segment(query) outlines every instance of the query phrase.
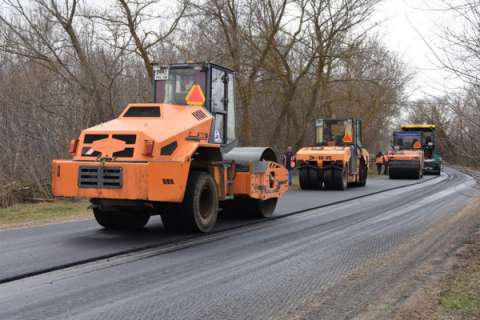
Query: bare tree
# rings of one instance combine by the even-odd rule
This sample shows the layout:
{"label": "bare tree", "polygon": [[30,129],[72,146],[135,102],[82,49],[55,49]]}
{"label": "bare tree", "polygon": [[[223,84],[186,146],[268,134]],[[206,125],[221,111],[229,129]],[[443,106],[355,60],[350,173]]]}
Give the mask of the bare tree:
{"label": "bare tree", "polygon": [[433,97],[419,101],[410,106],[412,120],[423,119],[437,124],[441,139],[442,147],[445,157],[451,162],[468,165],[475,165],[480,159],[480,144],[477,137],[480,132],[480,6],[479,0],[468,0],[448,1],[444,0],[441,7],[436,9],[447,11],[455,18],[456,23],[452,25],[440,26],[438,31],[442,45],[436,47],[423,37],[424,41],[430,48],[435,56],[440,67],[452,74],[456,80],[460,80],[464,84],[459,88],[446,88],[444,97],[437,98]]}
{"label": "bare tree", "polygon": [[98,13],[93,10],[86,15],[87,17],[101,21],[110,27],[113,26],[128,34],[133,41],[132,46],[127,46],[131,52],[136,53],[142,60],[146,71],[150,80],[153,80],[153,69],[152,65],[153,53],[155,47],[168,40],[177,29],[182,19],[186,17],[189,6],[189,0],[178,0],[173,4],[165,1],[153,0],[114,0],[115,4],[115,9],[110,8],[104,12]]}
{"label": "bare tree", "polygon": [[[206,0],[196,4],[197,9],[208,22],[204,26],[204,32],[211,32],[208,26],[213,24],[214,30],[218,30],[217,35],[221,36],[221,43],[224,44],[223,56],[237,73],[237,85],[241,112],[240,131],[242,144],[249,144],[253,143],[252,116],[252,104],[256,82],[269,53],[272,49],[276,37],[280,31],[289,0],[273,0],[259,1],[245,0],[241,1],[229,0]],[[216,41],[211,33],[203,38],[209,42]]]}
{"label": "bare tree", "polygon": [[0,14],[0,158],[4,166],[0,174],[0,206],[31,198],[49,196],[50,159],[68,156],[66,146],[82,129],[115,116],[127,102],[148,100],[152,75],[151,61],[169,62],[191,60],[216,62],[233,68],[237,73],[237,119],[241,143],[247,145],[269,144],[279,149],[287,144],[304,145],[313,140],[312,120],[318,117],[351,116],[363,118],[368,144],[375,140],[385,123],[389,123],[404,100],[404,84],[408,79],[400,61],[377,40],[367,34],[368,18],[377,0],[203,0],[170,2],[157,0],[112,0],[112,6],[105,10],[100,3],[77,0],[0,0],[4,9]]}

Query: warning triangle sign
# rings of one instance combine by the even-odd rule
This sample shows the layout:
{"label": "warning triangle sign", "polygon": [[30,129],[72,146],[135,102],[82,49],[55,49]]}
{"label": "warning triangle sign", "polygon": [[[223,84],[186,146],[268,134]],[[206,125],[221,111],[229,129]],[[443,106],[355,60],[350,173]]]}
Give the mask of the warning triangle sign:
{"label": "warning triangle sign", "polygon": [[206,99],[202,89],[200,85],[196,84],[194,84],[191,88],[187,94],[185,98],[186,103],[190,106],[203,106],[205,102]]}

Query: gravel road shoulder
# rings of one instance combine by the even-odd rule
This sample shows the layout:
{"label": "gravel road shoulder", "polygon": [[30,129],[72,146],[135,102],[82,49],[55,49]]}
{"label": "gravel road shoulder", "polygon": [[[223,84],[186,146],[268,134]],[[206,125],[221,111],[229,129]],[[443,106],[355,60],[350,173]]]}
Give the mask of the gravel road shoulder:
{"label": "gravel road shoulder", "polygon": [[459,252],[472,240],[472,235],[480,229],[480,198],[474,198],[467,205],[456,214],[431,226],[423,233],[415,235],[377,259],[373,259],[345,277],[340,284],[316,297],[287,317],[289,319],[318,319],[321,314],[321,319],[340,319],[337,315],[342,314],[342,319],[431,319],[425,316],[428,312],[429,304],[433,306],[439,303],[430,297],[436,293],[438,298],[441,291],[441,281],[458,268]]}
{"label": "gravel road shoulder", "polygon": [[[379,297],[377,301],[372,301],[366,311],[362,312],[356,319],[394,319],[398,320],[443,319],[480,319],[480,296],[480,199],[477,198],[471,202],[456,216],[431,231],[436,234],[444,234],[444,238],[439,240],[440,250],[430,256],[427,252],[425,258],[418,266],[409,270],[390,283],[391,288]],[[419,243],[419,248],[411,248],[412,254],[423,246]],[[421,242],[428,242],[427,235]]]}

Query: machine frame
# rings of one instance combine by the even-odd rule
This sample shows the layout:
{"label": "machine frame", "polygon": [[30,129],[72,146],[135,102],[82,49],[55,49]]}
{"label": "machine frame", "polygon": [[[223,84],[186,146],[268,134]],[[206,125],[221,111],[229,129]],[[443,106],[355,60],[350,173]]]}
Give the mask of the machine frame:
{"label": "machine frame", "polygon": [[81,131],[80,138],[72,140],[70,146],[71,160],[53,160],[52,165],[52,191],[55,196],[88,198],[91,202],[97,222],[105,228],[141,228],[146,224],[151,215],[161,215],[165,227],[172,230],[208,232],[215,226],[219,208],[245,208],[240,214],[269,218],[273,213],[277,200],[288,188],[288,173],[277,161],[275,153],[268,147],[236,148],[235,123],[234,72],[230,69],[211,63],[186,63],[167,66],[154,65],[153,103],[141,103],[129,104],[118,118]]}

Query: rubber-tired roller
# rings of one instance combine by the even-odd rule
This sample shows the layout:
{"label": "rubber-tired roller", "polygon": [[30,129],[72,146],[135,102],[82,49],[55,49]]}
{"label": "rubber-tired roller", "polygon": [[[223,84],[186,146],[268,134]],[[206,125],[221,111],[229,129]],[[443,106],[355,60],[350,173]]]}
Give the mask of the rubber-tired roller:
{"label": "rubber-tired roller", "polygon": [[315,121],[316,141],[315,146],[307,147],[301,149],[297,152],[296,157],[298,167],[300,187],[305,190],[318,190],[324,188],[328,190],[344,190],[350,185],[354,185],[365,186],[367,180],[369,160],[369,155],[367,150],[362,147],[361,138],[361,121],[352,119],[320,119]]}

